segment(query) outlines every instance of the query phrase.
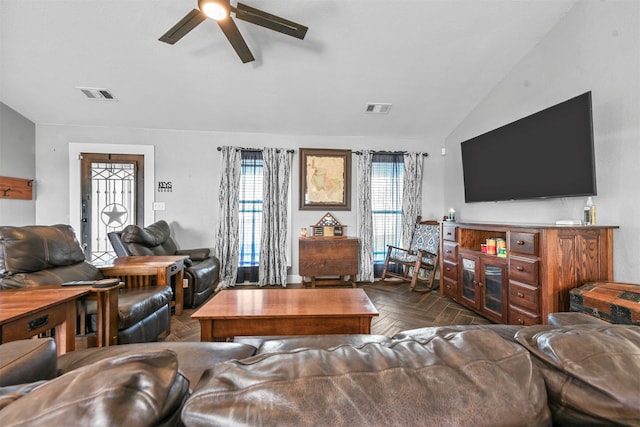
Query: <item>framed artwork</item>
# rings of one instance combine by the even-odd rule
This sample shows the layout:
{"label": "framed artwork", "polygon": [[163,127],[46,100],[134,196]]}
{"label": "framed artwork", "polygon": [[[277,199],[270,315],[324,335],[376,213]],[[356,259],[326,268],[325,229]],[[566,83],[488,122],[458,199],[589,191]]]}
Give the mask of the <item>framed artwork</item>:
{"label": "framed artwork", "polygon": [[300,210],[351,210],[350,190],[351,186],[351,150],[323,149],[314,149],[300,148]]}

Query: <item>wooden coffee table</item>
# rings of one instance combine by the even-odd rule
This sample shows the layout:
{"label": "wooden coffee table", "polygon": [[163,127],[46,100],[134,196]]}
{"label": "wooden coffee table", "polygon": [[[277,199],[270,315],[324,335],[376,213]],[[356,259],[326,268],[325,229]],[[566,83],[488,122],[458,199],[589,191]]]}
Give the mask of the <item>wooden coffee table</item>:
{"label": "wooden coffee table", "polygon": [[372,317],[380,315],[362,288],[355,289],[229,289],[221,291],[194,313],[191,317],[200,321],[202,342],[218,340],[239,336],[342,334],[370,334]]}
{"label": "wooden coffee table", "polygon": [[90,292],[85,286],[81,289],[66,288],[48,289],[31,288],[20,290],[4,290],[0,292],[0,343],[30,338],[55,327],[55,337],[58,355],[75,350],[76,324],[76,299]]}

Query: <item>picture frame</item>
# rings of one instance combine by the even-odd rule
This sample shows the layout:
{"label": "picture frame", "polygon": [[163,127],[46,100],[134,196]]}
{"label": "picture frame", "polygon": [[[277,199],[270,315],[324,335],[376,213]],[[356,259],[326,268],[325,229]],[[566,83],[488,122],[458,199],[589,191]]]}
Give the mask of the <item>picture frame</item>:
{"label": "picture frame", "polygon": [[300,190],[299,205],[299,210],[351,210],[351,150],[331,149],[322,149],[300,148],[300,179],[299,186]]}

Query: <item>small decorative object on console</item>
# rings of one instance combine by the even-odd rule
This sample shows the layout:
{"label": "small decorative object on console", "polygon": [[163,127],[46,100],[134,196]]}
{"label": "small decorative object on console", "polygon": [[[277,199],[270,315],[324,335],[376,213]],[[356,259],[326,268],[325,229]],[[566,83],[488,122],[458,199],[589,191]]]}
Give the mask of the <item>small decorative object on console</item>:
{"label": "small decorative object on console", "polygon": [[346,226],[341,224],[331,213],[327,212],[316,224],[311,226],[312,232],[312,237],[320,237],[325,238],[329,237],[334,238],[342,238],[346,237]]}

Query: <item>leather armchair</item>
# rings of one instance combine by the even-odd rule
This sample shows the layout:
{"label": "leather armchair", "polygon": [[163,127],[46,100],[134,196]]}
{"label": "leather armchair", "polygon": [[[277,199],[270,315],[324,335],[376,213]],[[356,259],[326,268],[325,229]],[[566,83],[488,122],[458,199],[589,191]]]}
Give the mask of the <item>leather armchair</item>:
{"label": "leather armchair", "polygon": [[[104,279],[102,273],[94,266],[86,261],[81,247],[71,226],[60,224],[48,226],[40,226],[36,225],[19,227],[9,226],[0,226],[0,289],[23,288],[34,288],[39,286],[60,284],[67,281]],[[168,334],[170,330],[170,303],[173,293],[170,287],[158,286],[127,288],[127,284],[118,293],[118,344],[156,341],[160,335]],[[94,331],[96,307],[95,301],[88,301],[87,306],[89,332]]]}
{"label": "leather armchair", "polygon": [[177,244],[170,235],[170,227],[166,221],[161,220],[144,228],[136,225],[129,225],[121,231],[108,233],[108,236],[117,256],[154,256],[177,255],[188,255],[189,259],[185,263],[185,277],[188,281],[188,286],[184,291],[184,307],[195,308],[207,300],[214,292],[219,279],[220,262],[217,258],[211,255],[209,248],[187,249],[179,250]]}

